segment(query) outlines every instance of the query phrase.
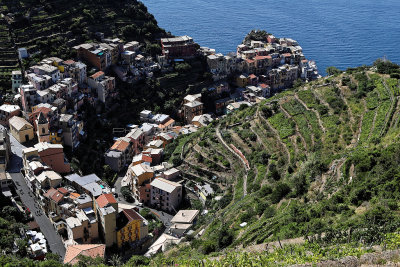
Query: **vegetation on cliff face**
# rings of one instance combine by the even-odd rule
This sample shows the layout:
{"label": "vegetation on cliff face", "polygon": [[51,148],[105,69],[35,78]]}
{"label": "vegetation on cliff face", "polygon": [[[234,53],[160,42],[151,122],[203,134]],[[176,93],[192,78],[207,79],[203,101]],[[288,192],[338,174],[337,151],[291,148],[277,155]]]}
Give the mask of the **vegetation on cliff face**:
{"label": "vegetation on cliff face", "polygon": [[160,46],[152,43],[155,39],[166,35],[165,31],[157,26],[157,22],[152,14],[148,13],[146,6],[141,1],[131,0],[127,1],[95,0],[79,1],[53,0],[49,1],[29,0],[20,1],[0,0],[0,13],[6,15],[0,19],[0,89],[11,89],[10,76],[11,71],[19,67],[15,48],[26,47],[32,57],[23,64],[29,65],[39,61],[44,57],[53,56],[65,59],[72,58],[71,47],[78,44],[95,40],[95,32],[103,32],[106,38],[111,37],[117,37],[127,40],[135,40],[146,43],[146,51],[160,50]]}

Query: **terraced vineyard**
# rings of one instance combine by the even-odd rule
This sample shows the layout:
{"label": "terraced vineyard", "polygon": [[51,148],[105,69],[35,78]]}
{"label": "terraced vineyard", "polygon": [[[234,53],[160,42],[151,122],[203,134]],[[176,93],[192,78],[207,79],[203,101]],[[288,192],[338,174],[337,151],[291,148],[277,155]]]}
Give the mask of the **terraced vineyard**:
{"label": "terraced vineyard", "polygon": [[[391,178],[382,181],[381,176],[392,177],[398,170],[399,158],[393,156],[400,148],[397,142],[400,132],[398,125],[400,116],[397,98],[399,87],[398,80],[360,69],[356,73],[339,75],[309,83],[301,88],[284,92],[251,107],[238,110],[187,138],[181,170],[191,173],[191,169],[201,168],[203,173],[197,173],[199,181],[213,178],[222,199],[209,201],[206,205],[210,212],[197,226],[198,231],[206,228],[203,241],[195,243],[194,247],[202,251],[209,249],[213,251],[230,247],[254,245],[281,239],[300,237],[309,234],[320,234],[329,231],[347,231],[349,227],[355,228],[374,223],[369,218],[380,215],[387,225],[400,225],[396,205],[390,208],[381,201],[391,201],[400,191],[385,191],[380,189],[389,186]],[[250,170],[246,171],[245,167],[235,154],[224,146],[223,142],[236,147],[249,160]],[[223,244],[218,243],[221,237],[217,234],[224,228],[228,228],[229,243]],[[352,86],[342,84],[342,79],[350,79]],[[378,212],[378,206],[385,207],[385,216]],[[377,163],[386,160],[385,167],[388,173]],[[180,149],[176,149],[172,157],[177,157]],[[221,133],[222,141],[217,137],[217,130]],[[387,153],[394,158],[388,159]],[[215,240],[214,247],[209,247]],[[246,227],[239,226],[245,222]]]}
{"label": "terraced vineyard", "polygon": [[19,68],[18,59],[14,45],[9,32],[7,21],[3,18],[0,17],[0,88],[6,88],[11,90],[11,72]]}

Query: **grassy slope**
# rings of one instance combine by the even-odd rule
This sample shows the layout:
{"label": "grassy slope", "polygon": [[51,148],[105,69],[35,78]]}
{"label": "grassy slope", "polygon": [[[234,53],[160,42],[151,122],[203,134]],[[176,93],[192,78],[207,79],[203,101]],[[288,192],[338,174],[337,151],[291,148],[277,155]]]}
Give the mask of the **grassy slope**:
{"label": "grassy slope", "polygon": [[[190,167],[184,162],[184,172],[202,177],[217,175],[223,197],[222,201],[211,200],[207,205],[213,212],[198,224],[197,229],[207,229],[203,237],[180,249],[180,254],[208,253],[238,246],[248,246],[278,240],[322,234],[325,242],[363,241],[367,243],[382,241],[382,233],[396,230],[400,224],[398,201],[400,195],[399,178],[400,146],[397,141],[399,136],[397,98],[399,86],[397,81],[368,71],[364,72],[359,70],[352,74],[344,74],[310,83],[303,88],[282,93],[255,106],[234,113],[193,135],[185,150],[185,161],[199,167]],[[247,174],[241,163],[223,146],[216,136],[218,127],[226,142],[239,148],[250,162],[251,169]],[[350,79],[351,86],[345,86],[341,81]],[[220,165],[229,166],[228,176]],[[172,157],[177,158],[181,149],[177,149]],[[243,222],[249,223],[243,228],[238,225]],[[349,228],[352,232],[349,238]]]}

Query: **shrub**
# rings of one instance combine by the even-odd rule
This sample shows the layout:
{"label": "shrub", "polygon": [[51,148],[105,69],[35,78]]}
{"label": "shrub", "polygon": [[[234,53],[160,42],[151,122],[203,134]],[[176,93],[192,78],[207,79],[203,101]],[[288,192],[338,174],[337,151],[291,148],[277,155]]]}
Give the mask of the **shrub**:
{"label": "shrub", "polygon": [[129,202],[134,202],[134,200],[131,192],[129,187],[126,186],[121,188],[121,193],[125,200]]}
{"label": "shrub", "polygon": [[285,183],[278,183],[274,190],[273,191],[271,195],[271,199],[272,203],[276,204],[277,203],[287,195],[289,194],[291,190],[289,186]]}
{"label": "shrub", "polygon": [[175,67],[175,70],[181,73],[188,72],[192,69],[191,65],[190,65],[187,63],[179,63],[181,64],[177,64]]}
{"label": "shrub", "polygon": [[201,252],[201,253],[206,254],[210,254],[212,252],[216,251],[217,245],[215,241],[211,240],[207,240],[203,242],[200,248]]}

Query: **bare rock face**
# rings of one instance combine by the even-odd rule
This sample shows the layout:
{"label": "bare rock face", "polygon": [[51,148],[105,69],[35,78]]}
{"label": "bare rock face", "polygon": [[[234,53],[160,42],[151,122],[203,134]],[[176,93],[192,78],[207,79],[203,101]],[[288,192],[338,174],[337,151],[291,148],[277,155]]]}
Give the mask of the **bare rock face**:
{"label": "bare rock face", "polygon": [[316,266],[321,267],[344,267],[342,266],[351,267],[356,267],[360,266],[358,257],[353,256],[349,256],[344,258],[343,258],[336,261],[330,260],[321,262],[316,264]]}
{"label": "bare rock face", "polygon": [[400,259],[400,250],[392,250],[390,251],[385,251],[377,253],[371,253],[365,254],[360,257],[360,261],[363,267],[364,266],[400,266],[400,264],[398,263],[392,263],[394,262],[398,262]]}

